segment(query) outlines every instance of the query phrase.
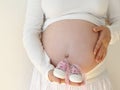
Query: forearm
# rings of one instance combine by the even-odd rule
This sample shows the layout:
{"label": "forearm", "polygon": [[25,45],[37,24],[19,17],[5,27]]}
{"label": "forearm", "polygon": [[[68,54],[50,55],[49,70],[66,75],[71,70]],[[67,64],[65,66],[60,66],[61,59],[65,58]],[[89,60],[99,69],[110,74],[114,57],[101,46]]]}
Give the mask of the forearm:
{"label": "forearm", "polygon": [[119,39],[120,41],[120,22],[116,23],[117,24],[110,26],[112,25],[107,25],[107,26],[109,29],[111,33],[111,38],[110,45],[111,45],[118,41]]}
{"label": "forearm", "polygon": [[43,14],[41,7],[41,0],[28,0],[27,4],[27,8],[25,20],[23,35],[23,44],[27,54],[30,60],[37,70],[44,75],[46,74],[47,77],[47,72],[51,69],[55,68],[54,67],[51,63],[50,65],[50,60],[43,48],[41,41],[40,40],[41,36],[40,32],[41,34],[41,29],[43,22],[44,15]]}
{"label": "forearm", "polygon": [[119,10],[120,6],[120,0],[109,0],[109,3],[107,15],[109,23],[109,25],[107,25],[107,26],[111,32],[111,39],[110,44],[113,44],[120,39],[120,8]]}

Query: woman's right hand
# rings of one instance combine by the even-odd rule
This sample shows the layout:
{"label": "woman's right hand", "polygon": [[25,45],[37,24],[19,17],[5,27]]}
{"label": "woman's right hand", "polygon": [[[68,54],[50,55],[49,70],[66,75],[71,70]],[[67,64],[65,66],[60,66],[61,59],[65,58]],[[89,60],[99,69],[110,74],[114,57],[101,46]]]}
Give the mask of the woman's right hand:
{"label": "woman's right hand", "polygon": [[61,82],[61,80],[53,75],[53,70],[55,69],[53,69],[49,71],[48,76],[50,81],[52,82],[56,82],[60,84]]}
{"label": "woman's right hand", "polygon": [[[56,77],[53,75],[53,70],[55,69],[53,69],[49,71],[48,75],[49,79],[51,82],[55,82],[60,84],[65,83],[65,80],[64,79],[60,79]],[[81,86],[83,84],[79,83],[75,83],[71,82],[69,84],[73,86]]]}

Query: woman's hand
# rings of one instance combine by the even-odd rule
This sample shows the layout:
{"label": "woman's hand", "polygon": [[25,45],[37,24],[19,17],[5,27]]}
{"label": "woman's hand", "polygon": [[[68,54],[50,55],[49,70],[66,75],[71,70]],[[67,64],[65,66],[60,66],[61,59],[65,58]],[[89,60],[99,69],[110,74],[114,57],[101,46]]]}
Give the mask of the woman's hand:
{"label": "woman's hand", "polygon": [[99,35],[98,40],[95,46],[94,51],[95,59],[97,63],[98,61],[98,63],[102,61],[105,57],[107,53],[107,49],[110,41],[111,39],[111,34],[109,28],[108,28],[104,26],[98,26],[94,28],[93,29],[94,32],[99,32]]}
{"label": "woman's hand", "polygon": [[53,69],[49,71],[48,75],[49,79],[51,82],[55,82],[60,84],[61,82],[61,80],[53,75],[53,70],[55,69]]}
{"label": "woman's hand", "polygon": [[[55,82],[60,84],[64,83],[65,85],[65,80],[64,79],[60,79],[54,76],[53,73],[53,69],[49,71],[48,75],[49,79],[51,82]],[[69,82],[70,85],[75,86],[79,86],[84,84],[84,82],[82,83],[77,83]]]}

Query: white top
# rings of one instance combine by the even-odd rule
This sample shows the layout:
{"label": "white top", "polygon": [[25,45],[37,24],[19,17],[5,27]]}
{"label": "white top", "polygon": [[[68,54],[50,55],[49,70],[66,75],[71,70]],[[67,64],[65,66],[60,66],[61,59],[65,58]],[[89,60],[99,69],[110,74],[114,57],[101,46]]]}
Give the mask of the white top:
{"label": "white top", "polygon": [[104,21],[106,17],[107,14],[108,0],[90,0],[86,2],[85,0],[75,0],[77,1],[71,0],[52,0],[50,4],[50,1],[48,0],[41,0],[41,7],[43,11],[43,12],[45,15],[45,23],[44,21],[43,28],[41,29],[45,30],[46,27],[52,23],[59,20],[68,19],[81,19],[86,20],[95,24],[100,25],[105,25],[105,21]]}
{"label": "white top", "polygon": [[47,55],[45,51],[44,51],[41,43],[40,40],[41,34],[39,33],[43,31],[41,30],[45,30],[46,27],[52,23],[59,20],[66,19],[72,19],[70,18],[78,19],[82,19],[88,21],[89,21],[98,25],[105,25],[105,21],[104,20],[106,17],[109,18],[110,24],[108,26],[111,32],[111,40],[110,44],[112,44],[119,40],[120,36],[120,0],[79,0],[28,0],[27,5],[26,19],[25,22],[23,34],[23,41],[24,47],[26,51],[28,56],[35,67],[42,75],[46,75],[46,78],[48,78],[48,71],[54,68],[55,67],[51,64],[50,63],[50,59]]}

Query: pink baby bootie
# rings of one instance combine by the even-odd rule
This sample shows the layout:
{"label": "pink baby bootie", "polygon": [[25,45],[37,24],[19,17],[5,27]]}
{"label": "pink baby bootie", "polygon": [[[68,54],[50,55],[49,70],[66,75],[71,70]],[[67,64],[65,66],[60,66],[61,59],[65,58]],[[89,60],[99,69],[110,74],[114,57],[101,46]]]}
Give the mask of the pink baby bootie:
{"label": "pink baby bootie", "polygon": [[77,65],[71,64],[70,68],[69,79],[71,82],[79,83],[83,82],[83,76],[79,68],[78,70],[78,67],[76,66]]}
{"label": "pink baby bootie", "polygon": [[66,75],[67,66],[68,62],[65,60],[63,60],[59,62],[53,72],[53,75],[61,79],[65,79]]}

